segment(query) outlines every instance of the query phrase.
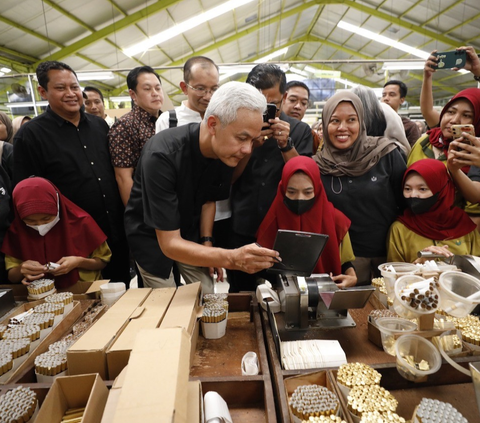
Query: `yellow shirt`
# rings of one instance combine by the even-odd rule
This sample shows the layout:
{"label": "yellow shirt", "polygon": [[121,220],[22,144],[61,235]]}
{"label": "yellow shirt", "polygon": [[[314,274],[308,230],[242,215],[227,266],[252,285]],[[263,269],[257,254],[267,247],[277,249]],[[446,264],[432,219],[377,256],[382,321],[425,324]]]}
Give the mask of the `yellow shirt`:
{"label": "yellow shirt", "polygon": [[348,232],[347,232],[339,246],[340,255],[341,263],[342,265],[346,263],[347,262],[351,262],[355,260],[355,257],[351,243],[350,237]]}
{"label": "yellow shirt", "polygon": [[417,234],[409,229],[401,222],[397,220],[392,225],[387,240],[387,262],[402,262],[411,263],[417,259],[417,252],[432,245],[443,246],[448,246],[450,251],[456,255],[469,255],[480,256],[480,233],[476,230],[462,237],[456,239],[442,240],[432,240]]}
{"label": "yellow shirt", "polygon": [[[106,241],[98,247],[92,253],[88,258],[98,258],[107,264],[110,261],[112,253]],[[78,269],[79,275],[79,281],[91,282],[102,279],[101,270],[94,270]],[[23,262],[23,260],[20,260],[11,256],[5,255],[5,264],[7,272],[12,268],[20,266]]]}

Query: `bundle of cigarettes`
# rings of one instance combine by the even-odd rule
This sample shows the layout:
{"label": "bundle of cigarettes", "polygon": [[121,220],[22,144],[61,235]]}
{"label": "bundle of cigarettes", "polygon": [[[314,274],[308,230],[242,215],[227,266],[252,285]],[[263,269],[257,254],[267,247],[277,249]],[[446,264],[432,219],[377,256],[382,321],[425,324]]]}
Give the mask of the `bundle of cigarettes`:
{"label": "bundle of cigarettes", "polygon": [[217,323],[222,321],[226,318],[227,312],[223,304],[215,303],[208,303],[204,305],[203,314],[201,320],[206,323]]}
{"label": "bundle of cigarettes", "polygon": [[377,411],[371,411],[362,414],[362,419],[361,417],[360,423],[406,423],[405,419],[397,414],[389,411],[384,413],[381,413]]}
{"label": "bundle of cigarettes", "polygon": [[13,358],[14,359],[18,358],[26,354],[30,351],[30,345],[31,343],[29,338],[23,338],[21,339],[6,339],[0,340],[0,356],[4,356],[7,353],[11,353]]}
{"label": "bundle of cigarettes", "polygon": [[25,318],[23,321],[24,324],[27,325],[35,324],[39,326],[41,330],[43,330],[53,326],[55,317],[56,316],[52,313],[33,313]]}
{"label": "bundle of cigarettes", "polygon": [[432,278],[428,280],[412,283],[402,288],[400,292],[400,297],[406,304],[406,305],[415,310],[424,311],[435,311],[438,307],[439,295]]}
{"label": "bundle of cigarettes", "polygon": [[28,293],[31,295],[40,295],[44,293],[48,292],[54,289],[54,280],[48,279],[37,279],[39,280],[34,281],[27,286]]}
{"label": "bundle of cigarettes", "polygon": [[64,312],[64,304],[62,303],[44,303],[38,305],[34,307],[34,312],[37,313],[52,313],[57,316],[63,314]]}
{"label": "bundle of cigarettes", "polygon": [[359,417],[362,417],[364,413],[377,411],[383,414],[389,412],[395,412],[398,404],[398,401],[386,390],[378,385],[374,385],[366,386],[358,385],[352,388],[348,396],[348,408],[351,413]]}
{"label": "bundle of cigarettes", "polygon": [[30,309],[13,317],[10,318],[9,322],[8,327],[13,327],[11,326],[23,324],[24,319],[28,316],[33,314],[34,312],[33,308],[30,308]]}
{"label": "bundle of cigarettes", "polygon": [[398,317],[398,316],[394,311],[387,309],[374,309],[369,313],[370,321],[374,321],[379,318],[386,317]]}
{"label": "bundle of cigarettes", "polygon": [[208,294],[204,294],[203,299],[204,303],[215,302],[222,302],[227,300],[228,296],[228,294],[224,293],[212,293]]}
{"label": "bundle of cigarettes", "polygon": [[73,326],[72,332],[75,339],[81,336],[92,324],[100,312],[104,309],[104,305],[97,305],[88,311],[81,321]]}
{"label": "bundle of cigarettes", "polygon": [[310,417],[309,418],[308,420],[302,420],[302,423],[320,422],[327,423],[346,423],[346,421],[337,416],[333,415],[328,416]]}
{"label": "bundle of cigarettes", "polygon": [[57,293],[50,295],[45,298],[45,302],[50,303],[63,303],[64,305],[65,306],[73,302],[73,293],[69,292],[60,292],[62,293]]}
{"label": "bundle of cigarettes", "polygon": [[0,422],[13,422],[17,423],[22,422],[29,422],[37,407],[37,398],[35,392],[28,387],[18,386],[18,387],[7,392],[7,393],[0,397]]}
{"label": "bundle of cigarettes", "polygon": [[387,295],[387,292],[383,276],[378,278],[373,278],[371,282],[372,286],[379,289],[379,291],[385,295]]}
{"label": "bundle of cigarettes", "polygon": [[7,326],[5,325],[1,325],[0,323],[0,339],[4,338],[3,337],[4,332],[7,330]]}
{"label": "bundle of cigarettes", "polygon": [[468,423],[467,419],[463,417],[461,413],[456,410],[451,404],[428,398],[423,398],[419,405],[417,406],[413,420],[417,421],[420,423],[442,423],[446,422],[453,423]]}
{"label": "bundle of cigarettes", "polygon": [[10,328],[4,333],[3,338],[6,339],[15,339],[28,338],[32,342],[33,342],[40,338],[40,326],[33,324],[24,324],[20,325],[14,326]]}
{"label": "bundle of cigarettes", "polygon": [[308,385],[298,386],[292,394],[289,404],[293,414],[300,419],[306,420],[311,417],[328,416],[336,414],[339,406],[339,401],[336,395],[323,386],[314,384]]}
{"label": "bundle of cigarettes", "polygon": [[85,407],[81,407],[83,408],[67,409],[67,410],[62,418],[61,423],[79,423],[82,421],[85,410]]}
{"label": "bundle of cigarettes", "polygon": [[476,346],[480,346],[480,320],[477,316],[469,315],[465,317],[461,318],[457,318],[452,316],[447,315],[446,317],[447,321],[452,322],[457,329],[461,331],[463,341]]}
{"label": "bundle of cigarettes", "polygon": [[374,385],[379,385],[381,378],[381,374],[369,366],[363,363],[348,363],[340,366],[338,370],[337,377],[337,381],[341,384],[348,388],[352,388],[357,385],[363,386]]}
{"label": "bundle of cigarettes", "polygon": [[54,376],[66,370],[67,368],[67,358],[66,354],[60,354],[50,351],[48,351],[36,357],[34,362],[35,366],[35,372],[47,376]]}
{"label": "bundle of cigarettes", "polygon": [[12,353],[3,353],[1,354],[0,355],[0,376],[11,370],[13,366],[13,358]]}

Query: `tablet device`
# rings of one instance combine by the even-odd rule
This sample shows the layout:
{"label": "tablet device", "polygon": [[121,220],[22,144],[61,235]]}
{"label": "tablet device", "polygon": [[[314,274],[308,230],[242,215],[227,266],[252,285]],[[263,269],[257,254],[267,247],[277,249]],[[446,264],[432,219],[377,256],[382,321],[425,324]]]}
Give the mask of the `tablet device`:
{"label": "tablet device", "polygon": [[275,263],[272,267],[268,269],[268,272],[278,273],[286,275],[307,276],[311,275],[320,256],[328,240],[329,235],[298,231],[282,230],[278,230],[273,249],[279,252],[282,262]]}

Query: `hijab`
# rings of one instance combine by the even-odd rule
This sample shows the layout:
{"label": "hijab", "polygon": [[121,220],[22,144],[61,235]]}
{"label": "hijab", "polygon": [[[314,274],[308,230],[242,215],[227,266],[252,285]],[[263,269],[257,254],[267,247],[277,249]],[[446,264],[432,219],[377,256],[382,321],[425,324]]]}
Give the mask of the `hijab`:
{"label": "hijab", "polygon": [[[271,206],[257,232],[257,240],[259,244],[267,248],[272,248],[275,240],[278,229],[283,229],[324,234],[329,235],[329,239],[318,261],[314,273],[326,273],[331,272],[335,275],[341,274],[341,264],[339,250],[339,246],[350,226],[350,221],[343,213],[336,209],[327,199],[321,179],[319,170],[314,160],[303,156],[298,156],[289,160],[283,168],[282,177],[277,190],[277,194]],[[298,171],[304,172],[313,182],[315,201],[311,209],[300,215],[296,214],[288,209],[284,201],[289,180]]]}
{"label": "hijab", "polygon": [[5,124],[7,131],[7,137],[5,140],[1,140],[10,143],[12,143],[13,139],[13,131],[12,122],[8,115],[3,112],[0,111],[0,121],[4,124]]}
{"label": "hijab", "polygon": [[13,136],[16,134],[24,122],[24,120],[28,121],[32,119],[28,116],[19,116],[15,118],[14,118],[12,122],[13,132]]}
{"label": "hijab", "polygon": [[427,212],[419,214],[414,214],[409,208],[405,209],[403,215],[398,218],[407,228],[419,235],[434,240],[443,240],[459,238],[468,234],[477,229],[476,226],[465,212],[461,208],[454,206],[455,192],[455,188],[453,183],[444,164],[440,161],[433,159],[422,159],[411,165],[406,171],[403,180],[403,186],[408,175],[412,172],[417,172],[424,180],[434,195],[438,193],[438,197],[436,202]]}
{"label": "hijab", "polygon": [[[48,180],[37,177],[31,177],[20,182],[15,188],[12,195],[15,217],[5,237],[1,250],[4,253],[22,261],[33,260],[43,264],[50,262],[56,262],[64,256],[76,256],[87,257],[106,240],[106,236],[101,230],[91,216],[62,195],[56,187]],[[42,213],[56,215],[58,211],[60,221],[43,237],[36,230],[29,227],[21,220],[32,214]],[[55,277],[55,284],[57,288],[66,288],[78,282],[79,278],[78,268],[67,274]]]}
{"label": "hijab", "polygon": [[[468,88],[456,94],[444,107],[440,115],[439,125],[444,115],[456,100],[463,99],[468,100],[472,105],[474,112],[473,125],[475,129],[476,138],[480,136],[480,89],[476,88]],[[452,140],[444,140],[441,128],[439,126],[426,131],[429,137],[429,141],[431,145],[443,151],[446,158],[447,156],[449,145]]]}
{"label": "hijab", "polygon": [[[379,162],[379,160],[397,147],[394,140],[389,139],[385,137],[371,137],[367,136],[364,120],[364,109],[361,101],[358,96],[351,92],[347,91],[341,91],[330,98],[326,103],[323,110],[322,119],[324,143],[324,148],[314,156],[315,161],[317,162],[322,174],[337,176],[360,176],[366,173]],[[352,145],[346,149],[338,149],[333,145],[328,132],[328,126],[332,115],[340,102],[350,102],[356,111],[360,125],[359,136]]]}

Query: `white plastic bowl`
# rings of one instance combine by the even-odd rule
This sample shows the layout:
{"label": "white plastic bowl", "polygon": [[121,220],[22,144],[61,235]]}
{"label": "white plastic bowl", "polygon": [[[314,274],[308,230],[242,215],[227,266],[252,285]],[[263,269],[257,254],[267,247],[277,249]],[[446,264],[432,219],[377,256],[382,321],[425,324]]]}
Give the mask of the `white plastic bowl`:
{"label": "white plastic bowl", "polygon": [[468,274],[454,271],[449,271],[442,274],[439,279],[439,284],[440,300],[439,307],[448,314],[461,318],[467,316],[480,302],[480,280]]}
{"label": "white plastic bowl", "polygon": [[[404,288],[408,288],[410,284],[411,284],[427,280],[417,275],[406,275],[401,277],[396,281],[395,286],[395,294],[393,304],[394,311],[400,316],[407,319],[417,318],[421,315],[425,315],[435,313],[435,310],[415,309],[409,306],[406,302],[401,299],[401,293]],[[434,293],[439,295],[438,291],[439,290],[435,289]]]}
{"label": "white plastic bowl", "polygon": [[[393,262],[381,264],[378,268],[384,280],[387,292],[388,297],[392,299],[394,298],[394,289],[395,281],[402,276],[407,275],[415,274],[420,272],[420,268],[413,264],[409,263]],[[391,266],[396,272],[389,271],[385,269]]]}
{"label": "white plastic bowl", "polygon": [[385,352],[390,355],[395,356],[396,352],[395,351],[396,336],[414,331],[417,327],[417,325],[411,321],[405,319],[393,317],[384,317],[376,319],[375,323],[379,329],[381,333],[382,345]]}

